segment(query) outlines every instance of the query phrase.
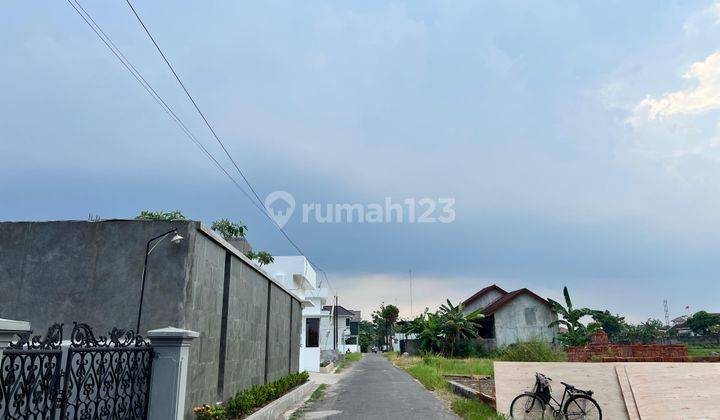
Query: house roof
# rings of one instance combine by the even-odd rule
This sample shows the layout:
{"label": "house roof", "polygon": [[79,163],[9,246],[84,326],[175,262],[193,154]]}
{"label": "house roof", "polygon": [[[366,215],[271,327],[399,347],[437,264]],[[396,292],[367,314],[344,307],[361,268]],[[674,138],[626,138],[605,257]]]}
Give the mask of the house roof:
{"label": "house roof", "polygon": [[494,290],[499,292],[505,296],[508,292],[501,288],[495,284],[486,287],[480,290],[464,301],[463,303],[464,307],[473,301]]}
{"label": "house roof", "polygon": [[[345,316],[354,317],[355,313],[348,310],[340,305],[338,305],[337,308],[337,312],[338,316]],[[333,306],[331,305],[326,305],[321,308],[325,311],[332,311]]]}
{"label": "house roof", "polygon": [[543,298],[526,288],[525,288],[506,293],[506,294],[489,305],[483,310],[483,314],[487,316],[493,314],[516,298],[522,295],[527,295],[534,298],[544,304],[550,306],[550,304],[547,300]]}

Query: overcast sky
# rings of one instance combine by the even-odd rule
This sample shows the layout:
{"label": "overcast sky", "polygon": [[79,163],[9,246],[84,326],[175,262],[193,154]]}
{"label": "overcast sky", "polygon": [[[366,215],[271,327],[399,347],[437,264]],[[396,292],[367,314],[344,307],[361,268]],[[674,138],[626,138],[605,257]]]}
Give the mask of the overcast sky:
{"label": "overcast sky", "polygon": [[[305,224],[297,212],[285,228],[312,260],[325,269],[344,306],[369,312],[382,302],[399,304],[404,316],[410,315],[408,269],[414,270],[414,313],[445,298],[460,299],[493,282],[507,289],[525,287],[554,298],[568,284],[577,304],[619,312],[636,321],[663,316],[663,298],[669,301],[671,318],[684,313],[684,307],[718,311],[720,198],[720,5],[709,1],[625,2],[418,2],[370,1],[246,2],[136,1],[137,8],[224,142],[261,196],[285,189],[300,203],[383,203],[385,199],[455,198],[456,220],[446,224]],[[291,246],[230,182],[220,174],[129,75],[66,2],[9,2],[0,16],[0,178],[1,220],[39,220],[134,217],[141,209],[180,209],[191,218],[208,222],[221,217],[245,220],[253,246],[280,256],[295,253]],[[231,168],[123,1],[85,1],[81,3],[225,167]]]}

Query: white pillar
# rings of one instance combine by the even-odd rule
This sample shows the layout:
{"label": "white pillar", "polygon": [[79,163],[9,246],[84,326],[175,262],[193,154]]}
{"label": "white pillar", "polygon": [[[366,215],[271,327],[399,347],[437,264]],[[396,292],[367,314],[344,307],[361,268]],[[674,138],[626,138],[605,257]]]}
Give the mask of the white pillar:
{"label": "white pillar", "polygon": [[15,339],[17,334],[23,332],[28,332],[31,330],[30,323],[26,321],[20,321],[4,319],[0,318],[0,361],[2,357],[3,350],[8,347],[11,342]]}
{"label": "white pillar", "polygon": [[154,349],[155,357],[153,361],[148,414],[148,420],[182,420],[184,415],[188,365],[189,350],[192,340],[199,336],[198,332],[170,327],[148,331],[147,335]]}

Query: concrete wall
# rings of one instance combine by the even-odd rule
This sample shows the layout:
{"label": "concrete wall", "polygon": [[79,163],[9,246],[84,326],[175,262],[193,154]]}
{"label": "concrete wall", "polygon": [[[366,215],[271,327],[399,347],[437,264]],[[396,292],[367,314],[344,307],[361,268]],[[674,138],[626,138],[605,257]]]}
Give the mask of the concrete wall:
{"label": "concrete wall", "polygon": [[250,268],[243,264],[238,264],[236,259],[232,260],[232,276],[233,280],[230,285],[230,300],[228,318],[228,327],[225,378],[223,397],[227,398],[239,390],[264,383],[264,357],[266,341],[267,310],[269,281]]}
{"label": "concrete wall", "polygon": [[[267,349],[267,380],[274,380],[298,369],[300,326],[300,303],[294,295],[278,285],[237,251],[198,222],[167,222],[119,220],[96,222],[0,222],[0,318],[28,320],[37,332],[42,332],[55,322],[64,322],[68,336],[74,320],[90,324],[98,334],[104,334],[113,327],[134,329],[138,306],[145,245],[150,238],[176,227],[185,240],[176,245],[166,240],[155,248],[149,259],[143,315],[140,332],[172,325],[200,332],[190,351],[185,417],[193,418],[192,407],[198,404],[215,402],[248,387],[265,382]],[[268,289],[271,303],[268,307]]]}
{"label": "concrete wall", "polygon": [[[0,222],[0,318],[29,320],[36,332],[43,332],[55,322],[64,323],[68,335],[74,321],[85,322],[94,327],[95,331],[105,333],[113,327],[134,329],[139,302],[141,280],[146,241],[150,238],[176,227],[180,235],[187,238],[194,225],[190,222],[172,222],[107,221],[103,222],[68,221],[64,222]],[[171,325],[182,327],[186,277],[191,265],[189,254],[190,241],[184,241],[176,245],[166,240],[150,255],[143,318],[141,331]]]}
{"label": "concrete wall", "polygon": [[493,302],[504,295],[498,291],[493,289],[488,292],[479,298],[475,300],[463,308],[463,313],[469,313],[479,308],[485,308]]}
{"label": "concrete wall", "polygon": [[528,295],[520,295],[505,305],[494,314],[495,324],[495,336],[497,346],[503,346],[521,341],[528,341],[532,338],[552,342],[557,333],[557,327],[550,328],[546,327],[552,322],[557,319],[557,315],[545,304]]}

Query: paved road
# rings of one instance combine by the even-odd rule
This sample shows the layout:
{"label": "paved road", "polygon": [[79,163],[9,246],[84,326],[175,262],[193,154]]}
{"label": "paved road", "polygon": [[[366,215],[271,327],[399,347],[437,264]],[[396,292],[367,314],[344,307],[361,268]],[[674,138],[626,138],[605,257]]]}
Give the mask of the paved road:
{"label": "paved road", "polygon": [[441,401],[405,372],[395,367],[383,357],[375,354],[365,354],[363,358],[337,383],[328,388],[325,396],[311,407],[305,414],[305,419],[372,419],[455,420],[459,419]]}

